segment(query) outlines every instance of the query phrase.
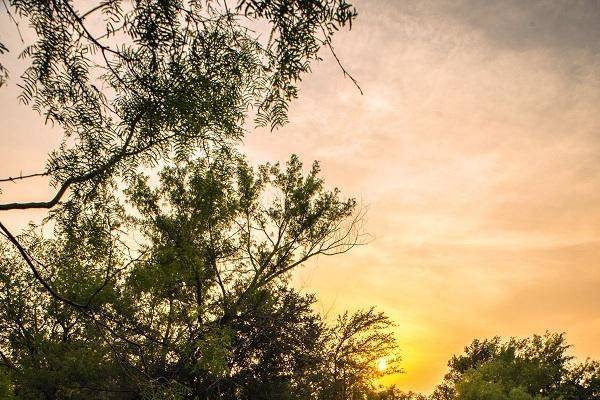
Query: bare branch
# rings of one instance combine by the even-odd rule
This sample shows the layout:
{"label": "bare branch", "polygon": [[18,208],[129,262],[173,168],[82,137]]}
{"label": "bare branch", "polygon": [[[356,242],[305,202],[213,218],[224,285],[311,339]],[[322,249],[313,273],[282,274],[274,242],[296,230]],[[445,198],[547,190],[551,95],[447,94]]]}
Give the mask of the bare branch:
{"label": "bare branch", "polygon": [[47,171],[46,172],[38,173],[34,173],[26,175],[19,174],[21,175],[12,177],[10,176],[6,178],[0,178],[0,183],[3,182],[15,182],[19,180],[22,180],[34,177],[42,177],[47,176],[51,173]]}

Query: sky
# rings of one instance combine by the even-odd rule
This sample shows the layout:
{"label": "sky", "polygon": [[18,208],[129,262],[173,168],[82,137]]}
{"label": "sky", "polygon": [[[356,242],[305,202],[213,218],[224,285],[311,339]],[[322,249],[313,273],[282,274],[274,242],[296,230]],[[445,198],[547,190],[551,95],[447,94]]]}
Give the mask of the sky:
{"label": "sky", "polygon": [[[319,159],[327,185],[339,187],[345,195],[357,198],[366,211],[365,231],[374,237],[370,243],[341,256],[319,258],[294,274],[294,285],[317,295],[319,311],[330,314],[375,306],[393,319],[405,373],[386,380],[402,389],[429,392],[445,373],[447,360],[475,338],[499,336],[526,336],[548,330],[566,332],[574,356],[600,358],[600,85],[600,3],[596,1],[431,1],[355,0],[359,15],[351,31],[341,31],[334,40],[336,53],[364,90],[362,96],[327,52],[301,84],[300,98],[290,107],[290,123],[279,131],[253,130],[245,138],[243,148],[253,162],[284,161],[294,152],[308,164]],[[18,92],[14,80],[0,91],[1,143],[0,172],[3,176],[38,171],[48,152],[60,139],[60,131],[40,127],[40,117],[14,100]],[[43,181],[23,191],[3,184],[3,199],[18,200],[45,197],[51,192]],[[40,215],[11,212],[1,217],[13,227]],[[11,34],[6,27],[0,26],[0,35]]]}

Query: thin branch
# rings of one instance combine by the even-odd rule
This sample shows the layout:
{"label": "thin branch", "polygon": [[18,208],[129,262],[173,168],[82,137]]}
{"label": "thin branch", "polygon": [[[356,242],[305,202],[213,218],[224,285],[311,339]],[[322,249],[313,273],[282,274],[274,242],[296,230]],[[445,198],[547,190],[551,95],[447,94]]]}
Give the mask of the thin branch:
{"label": "thin branch", "polygon": [[78,176],[69,178],[64,182],[62,184],[56,194],[51,200],[43,202],[10,203],[4,204],[0,204],[0,211],[7,210],[19,210],[39,208],[45,209],[49,209],[55,206],[61,199],[69,187],[74,184],[86,182],[99,176],[113,167],[125,157],[128,156],[137,154],[139,152],[127,152],[126,150],[130,143],[136,128],[137,124],[140,120],[144,112],[141,112],[132,123],[130,131],[120,151],[112,157],[102,166],[85,174]]}
{"label": "thin branch", "polygon": [[321,25],[321,30],[322,30],[326,38],[323,42],[322,40],[321,43],[324,43],[330,51],[343,73],[344,76],[349,78],[357,88],[362,96],[364,95],[363,91],[358,82],[345,68],[342,63],[334,49],[331,39],[326,33],[324,28]]}
{"label": "thin branch", "polygon": [[102,50],[107,51],[114,54],[119,57],[127,60],[127,58],[122,55],[119,51],[115,50],[110,47],[99,42],[89,31],[83,22],[83,18],[78,15],[76,11],[72,8],[68,1],[65,1],[64,4],[69,12],[81,28],[88,40],[94,44]]}
{"label": "thin branch", "polygon": [[117,268],[111,275],[108,268],[104,279],[102,284],[95,290],[86,302],[86,307],[89,306],[94,299],[108,284],[112,280],[120,273],[122,272],[134,263],[140,260],[144,256],[145,252],[142,252],[138,257],[129,261],[124,265],[120,268]]}
{"label": "thin branch", "polygon": [[49,293],[54,298],[64,303],[72,306],[78,309],[84,309],[87,307],[84,305],[76,302],[62,296],[55,291],[52,287],[41,275],[38,269],[37,269],[28,253],[25,249],[6,227],[0,222],[0,230],[2,230],[11,243],[15,246],[32,271],[34,276],[38,282],[40,282]]}
{"label": "thin branch", "polygon": [[18,371],[18,369],[12,361],[0,350],[0,357],[3,361],[4,365],[5,365],[9,368],[15,371]]}
{"label": "thin branch", "polygon": [[5,0],[2,0],[2,2],[6,10],[10,20],[15,24],[16,28],[20,38],[21,42],[24,43],[24,41],[19,25],[18,21],[15,18],[10,11],[10,10]]}
{"label": "thin branch", "polygon": [[9,203],[5,204],[0,204],[0,211],[7,210],[18,210],[40,208],[49,209],[55,206],[60,200],[71,185],[77,183],[81,183],[91,179],[99,175],[104,170],[109,168],[105,166],[99,169],[77,177],[72,177],[66,180],[61,186],[56,194],[51,200],[44,202]]}
{"label": "thin branch", "polygon": [[47,176],[51,173],[48,171],[40,173],[34,173],[26,175],[19,174],[21,175],[13,177],[10,176],[6,178],[0,178],[0,183],[3,182],[14,182],[18,180],[22,180],[34,177],[40,177]]}
{"label": "thin branch", "polygon": [[98,10],[106,6],[108,6],[116,2],[113,0],[112,1],[104,2],[102,2],[88,11],[81,15],[81,20],[83,20],[88,16]]}

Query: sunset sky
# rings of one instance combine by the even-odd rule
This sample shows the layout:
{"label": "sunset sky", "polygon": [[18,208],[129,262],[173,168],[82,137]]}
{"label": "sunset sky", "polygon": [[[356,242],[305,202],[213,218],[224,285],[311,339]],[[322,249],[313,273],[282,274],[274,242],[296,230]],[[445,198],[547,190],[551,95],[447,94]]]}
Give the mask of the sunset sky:
{"label": "sunset sky", "polygon": [[[331,313],[375,306],[394,319],[405,373],[392,379],[400,388],[429,392],[445,373],[447,360],[476,337],[529,335],[547,330],[565,331],[576,356],[600,358],[600,1],[434,1],[356,0],[359,16],[351,32],[340,32],[334,41],[338,56],[364,89],[364,96],[344,76],[328,52],[301,85],[300,99],[290,107],[290,124],[273,133],[261,129],[250,132],[243,147],[253,162],[284,160],[296,152],[307,163],[320,159],[327,184],[358,200],[367,210],[365,230],[374,237],[370,244],[340,256],[319,259],[295,274],[295,285],[318,296],[320,311]],[[15,101],[18,91],[15,77],[0,93],[1,142],[0,171],[1,176],[40,171],[48,151],[58,140],[61,132],[41,127],[41,117]],[[43,182],[25,192],[10,185],[3,185],[2,201],[45,197],[51,192]],[[1,218],[14,228],[41,213],[10,212]],[[0,36],[13,35],[1,17]]]}

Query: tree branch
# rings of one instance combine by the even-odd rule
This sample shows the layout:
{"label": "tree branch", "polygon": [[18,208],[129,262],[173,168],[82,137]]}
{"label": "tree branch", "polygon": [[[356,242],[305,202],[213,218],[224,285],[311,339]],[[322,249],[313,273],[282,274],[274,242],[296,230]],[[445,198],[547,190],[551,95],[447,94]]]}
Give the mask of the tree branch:
{"label": "tree branch", "polygon": [[78,309],[84,309],[87,307],[84,305],[76,302],[62,296],[55,291],[52,287],[41,275],[28,253],[25,249],[6,227],[0,222],[0,230],[2,230],[11,243],[15,246],[21,255],[28,265],[37,281],[41,283],[42,285],[48,292],[52,297],[59,301],[72,306]]}
{"label": "tree branch", "polygon": [[48,176],[51,173],[47,171],[40,173],[36,173],[25,175],[20,174],[19,176],[12,177],[10,176],[6,178],[0,178],[0,183],[3,182],[14,182],[18,180],[23,180],[28,178]]}
{"label": "tree branch", "polygon": [[78,176],[69,178],[63,182],[56,194],[51,200],[43,202],[10,203],[4,204],[0,204],[0,211],[13,210],[36,209],[49,209],[55,206],[61,199],[67,190],[71,185],[88,181],[102,174],[114,166],[126,156],[138,154],[135,152],[128,152],[126,151],[131,141],[137,125],[141,119],[143,112],[142,112],[134,119],[129,133],[120,151],[112,157],[102,166],[85,174]]}

